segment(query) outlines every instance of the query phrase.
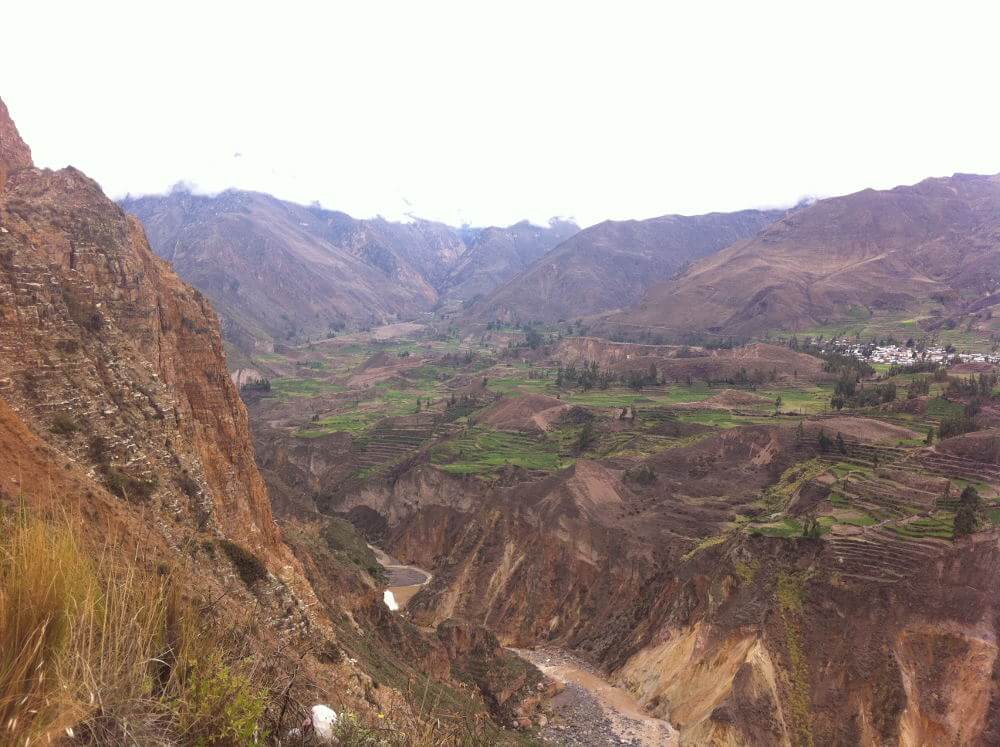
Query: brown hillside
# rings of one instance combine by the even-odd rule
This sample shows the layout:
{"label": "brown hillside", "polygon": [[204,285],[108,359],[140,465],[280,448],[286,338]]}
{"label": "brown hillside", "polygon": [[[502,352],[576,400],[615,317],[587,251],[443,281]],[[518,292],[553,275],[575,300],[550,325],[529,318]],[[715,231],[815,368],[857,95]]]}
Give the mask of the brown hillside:
{"label": "brown hillside", "polygon": [[1000,177],[957,175],[884,191],[866,190],[851,195],[823,200],[783,217],[758,235],[703,259],[677,278],[652,287],[635,309],[608,318],[607,327],[621,330],[652,329],[674,334],[699,331],[750,336],[771,329],[795,330],[845,320],[852,315],[916,313],[935,306],[945,315],[990,304],[1000,266]]}
{"label": "brown hillside", "polygon": [[556,398],[540,395],[523,395],[525,396],[504,398],[497,403],[484,410],[478,417],[479,422],[490,425],[500,430],[535,432],[543,432],[549,430],[555,422],[570,406]]}
{"label": "brown hillside", "polygon": [[323,337],[343,329],[356,329],[415,317],[445,298],[460,300],[489,291],[578,229],[573,224],[556,221],[547,229],[520,223],[508,228],[457,229],[432,221],[392,222],[380,218],[363,220],[338,212],[286,202],[262,193],[229,190],[216,196],[199,196],[179,188],[166,195],[122,199],[123,209],[140,217],[155,251],[171,263],[180,276],[206,294],[221,315],[225,337],[246,352],[269,349],[273,343]]}
{"label": "brown hillside", "polygon": [[524,221],[505,228],[491,227],[475,231],[468,241],[469,248],[458,260],[449,272],[445,287],[444,296],[448,299],[466,300],[486,295],[521,272],[551,249],[580,231],[574,222],[553,219],[546,228]]}
{"label": "brown hillside", "polygon": [[[157,253],[171,263],[179,274],[209,297],[222,317],[225,336],[243,350],[268,349],[274,340],[282,342],[327,335],[339,329],[390,322],[428,309],[438,300],[436,291],[420,271],[415,261],[358,228],[348,216],[287,203],[259,193],[228,191],[214,197],[197,196],[180,190],[164,196],[123,201],[124,209],[139,216]],[[447,257],[460,252],[460,242],[452,242],[433,249],[424,242],[425,254]]]}
{"label": "brown hillside", "polygon": [[699,216],[666,216],[640,221],[606,221],[586,229],[564,242],[496,290],[473,309],[472,316],[479,321],[552,321],[576,318],[627,307],[635,303],[652,284],[670,277],[688,263],[755,234],[781,216],[784,212],[749,210],[730,214],[716,213]]}

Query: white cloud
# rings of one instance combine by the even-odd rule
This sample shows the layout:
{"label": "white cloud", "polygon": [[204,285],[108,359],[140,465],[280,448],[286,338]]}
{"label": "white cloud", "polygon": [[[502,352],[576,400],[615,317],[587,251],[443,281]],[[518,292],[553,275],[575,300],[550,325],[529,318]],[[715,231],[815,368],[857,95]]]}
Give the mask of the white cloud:
{"label": "white cloud", "polygon": [[524,218],[543,225],[551,215],[575,215],[584,225],[601,220],[793,203],[803,194],[830,195],[872,186],[882,188],[957,171],[1000,172],[994,41],[998,13],[989,4],[815,3],[466,2],[281,3],[178,2],[167,4],[44,2],[5,6],[0,51],[0,91],[40,164],[57,167],[71,162],[99,180],[111,195],[161,191],[182,179],[210,192],[237,185],[362,216],[413,214],[457,224],[511,223]]}

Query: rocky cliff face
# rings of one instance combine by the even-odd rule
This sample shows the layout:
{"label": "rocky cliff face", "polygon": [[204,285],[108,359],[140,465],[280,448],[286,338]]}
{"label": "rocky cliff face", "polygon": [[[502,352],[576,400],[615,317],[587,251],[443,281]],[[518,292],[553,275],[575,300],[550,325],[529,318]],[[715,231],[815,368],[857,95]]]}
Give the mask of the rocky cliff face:
{"label": "rocky cliff face", "polygon": [[2,191],[8,174],[33,166],[30,150],[17,133],[5,104],[0,100],[0,191]]}
{"label": "rocky cliff face", "polygon": [[204,527],[210,527],[274,554],[281,547],[264,486],[254,463],[245,409],[226,373],[217,320],[203,296],[183,284],[148,248],[141,226],[102,194],[97,184],[72,167],[55,172],[33,168],[11,120],[1,122],[7,177],[0,199],[0,392],[37,431],[49,432],[70,457],[99,471],[112,491]]}

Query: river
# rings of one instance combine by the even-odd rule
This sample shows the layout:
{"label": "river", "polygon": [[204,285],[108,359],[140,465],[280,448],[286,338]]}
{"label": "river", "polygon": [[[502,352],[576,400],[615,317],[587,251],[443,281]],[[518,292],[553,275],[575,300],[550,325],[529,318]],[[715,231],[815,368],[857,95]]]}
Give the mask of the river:
{"label": "river", "polygon": [[378,561],[386,570],[388,575],[388,581],[384,599],[387,606],[394,611],[403,608],[415,594],[433,578],[431,573],[415,566],[403,564],[377,547],[369,544],[375,554]]}
{"label": "river", "polygon": [[[542,730],[542,736],[546,743],[571,747],[604,747],[608,745],[624,745],[630,747],[676,747],[679,743],[676,730],[666,721],[646,714],[638,702],[625,690],[610,683],[592,667],[568,653],[554,649],[538,649],[532,650],[512,649],[515,653],[535,665],[547,676],[564,685],[564,689],[552,699],[548,708],[553,717]],[[401,563],[374,545],[369,545],[388,574],[388,583],[385,592],[385,604],[394,611],[402,609],[417,592],[433,578],[432,574],[418,567]]]}
{"label": "river", "polygon": [[606,745],[627,745],[631,747],[676,747],[679,743],[677,732],[669,722],[646,714],[638,702],[625,690],[613,685],[586,663],[571,655],[555,649],[513,650],[532,663],[549,677],[563,684],[566,688],[553,698],[549,705],[553,718],[542,730],[542,736],[547,743],[577,747],[602,747]]}

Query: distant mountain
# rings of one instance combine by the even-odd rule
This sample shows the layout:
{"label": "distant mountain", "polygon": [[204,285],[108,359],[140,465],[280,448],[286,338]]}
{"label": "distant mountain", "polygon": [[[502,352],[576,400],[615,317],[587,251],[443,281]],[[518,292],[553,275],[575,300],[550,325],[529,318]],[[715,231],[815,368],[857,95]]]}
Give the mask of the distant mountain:
{"label": "distant mountain", "polygon": [[451,269],[446,280],[445,295],[448,299],[467,300],[486,295],[519,273],[556,246],[580,231],[579,227],[573,222],[553,219],[546,228],[524,221],[505,228],[492,227],[466,232],[468,248]]}
{"label": "distant mountain", "polygon": [[576,318],[628,307],[638,301],[645,290],[655,283],[669,278],[688,263],[755,234],[783,215],[783,211],[746,210],[734,213],[715,213],[699,216],[665,216],[646,220],[607,221],[580,231],[512,278],[475,306],[471,314],[478,321],[504,320],[509,321],[553,321]]}
{"label": "distant mountain", "polygon": [[155,252],[171,262],[180,276],[206,294],[218,311],[226,338],[242,350],[268,349],[276,341],[296,341],[326,335],[339,329],[361,327],[405,319],[430,310],[444,298],[460,300],[491,289],[577,228],[559,221],[545,229],[522,223],[509,228],[457,229],[431,221],[396,223],[380,219],[360,220],[339,212],[285,202],[265,194],[232,190],[210,197],[175,188],[170,194],[123,199],[120,206],[141,219]]}
{"label": "distant mountain", "polygon": [[795,330],[876,316],[905,318],[931,327],[963,317],[961,323],[989,327],[1000,279],[1000,176],[955,175],[883,191],[868,189],[854,194],[823,200],[783,217],[758,235],[701,260],[677,278],[652,287],[637,308],[607,318],[607,327],[658,329],[667,333],[701,331],[752,336],[768,330]]}

